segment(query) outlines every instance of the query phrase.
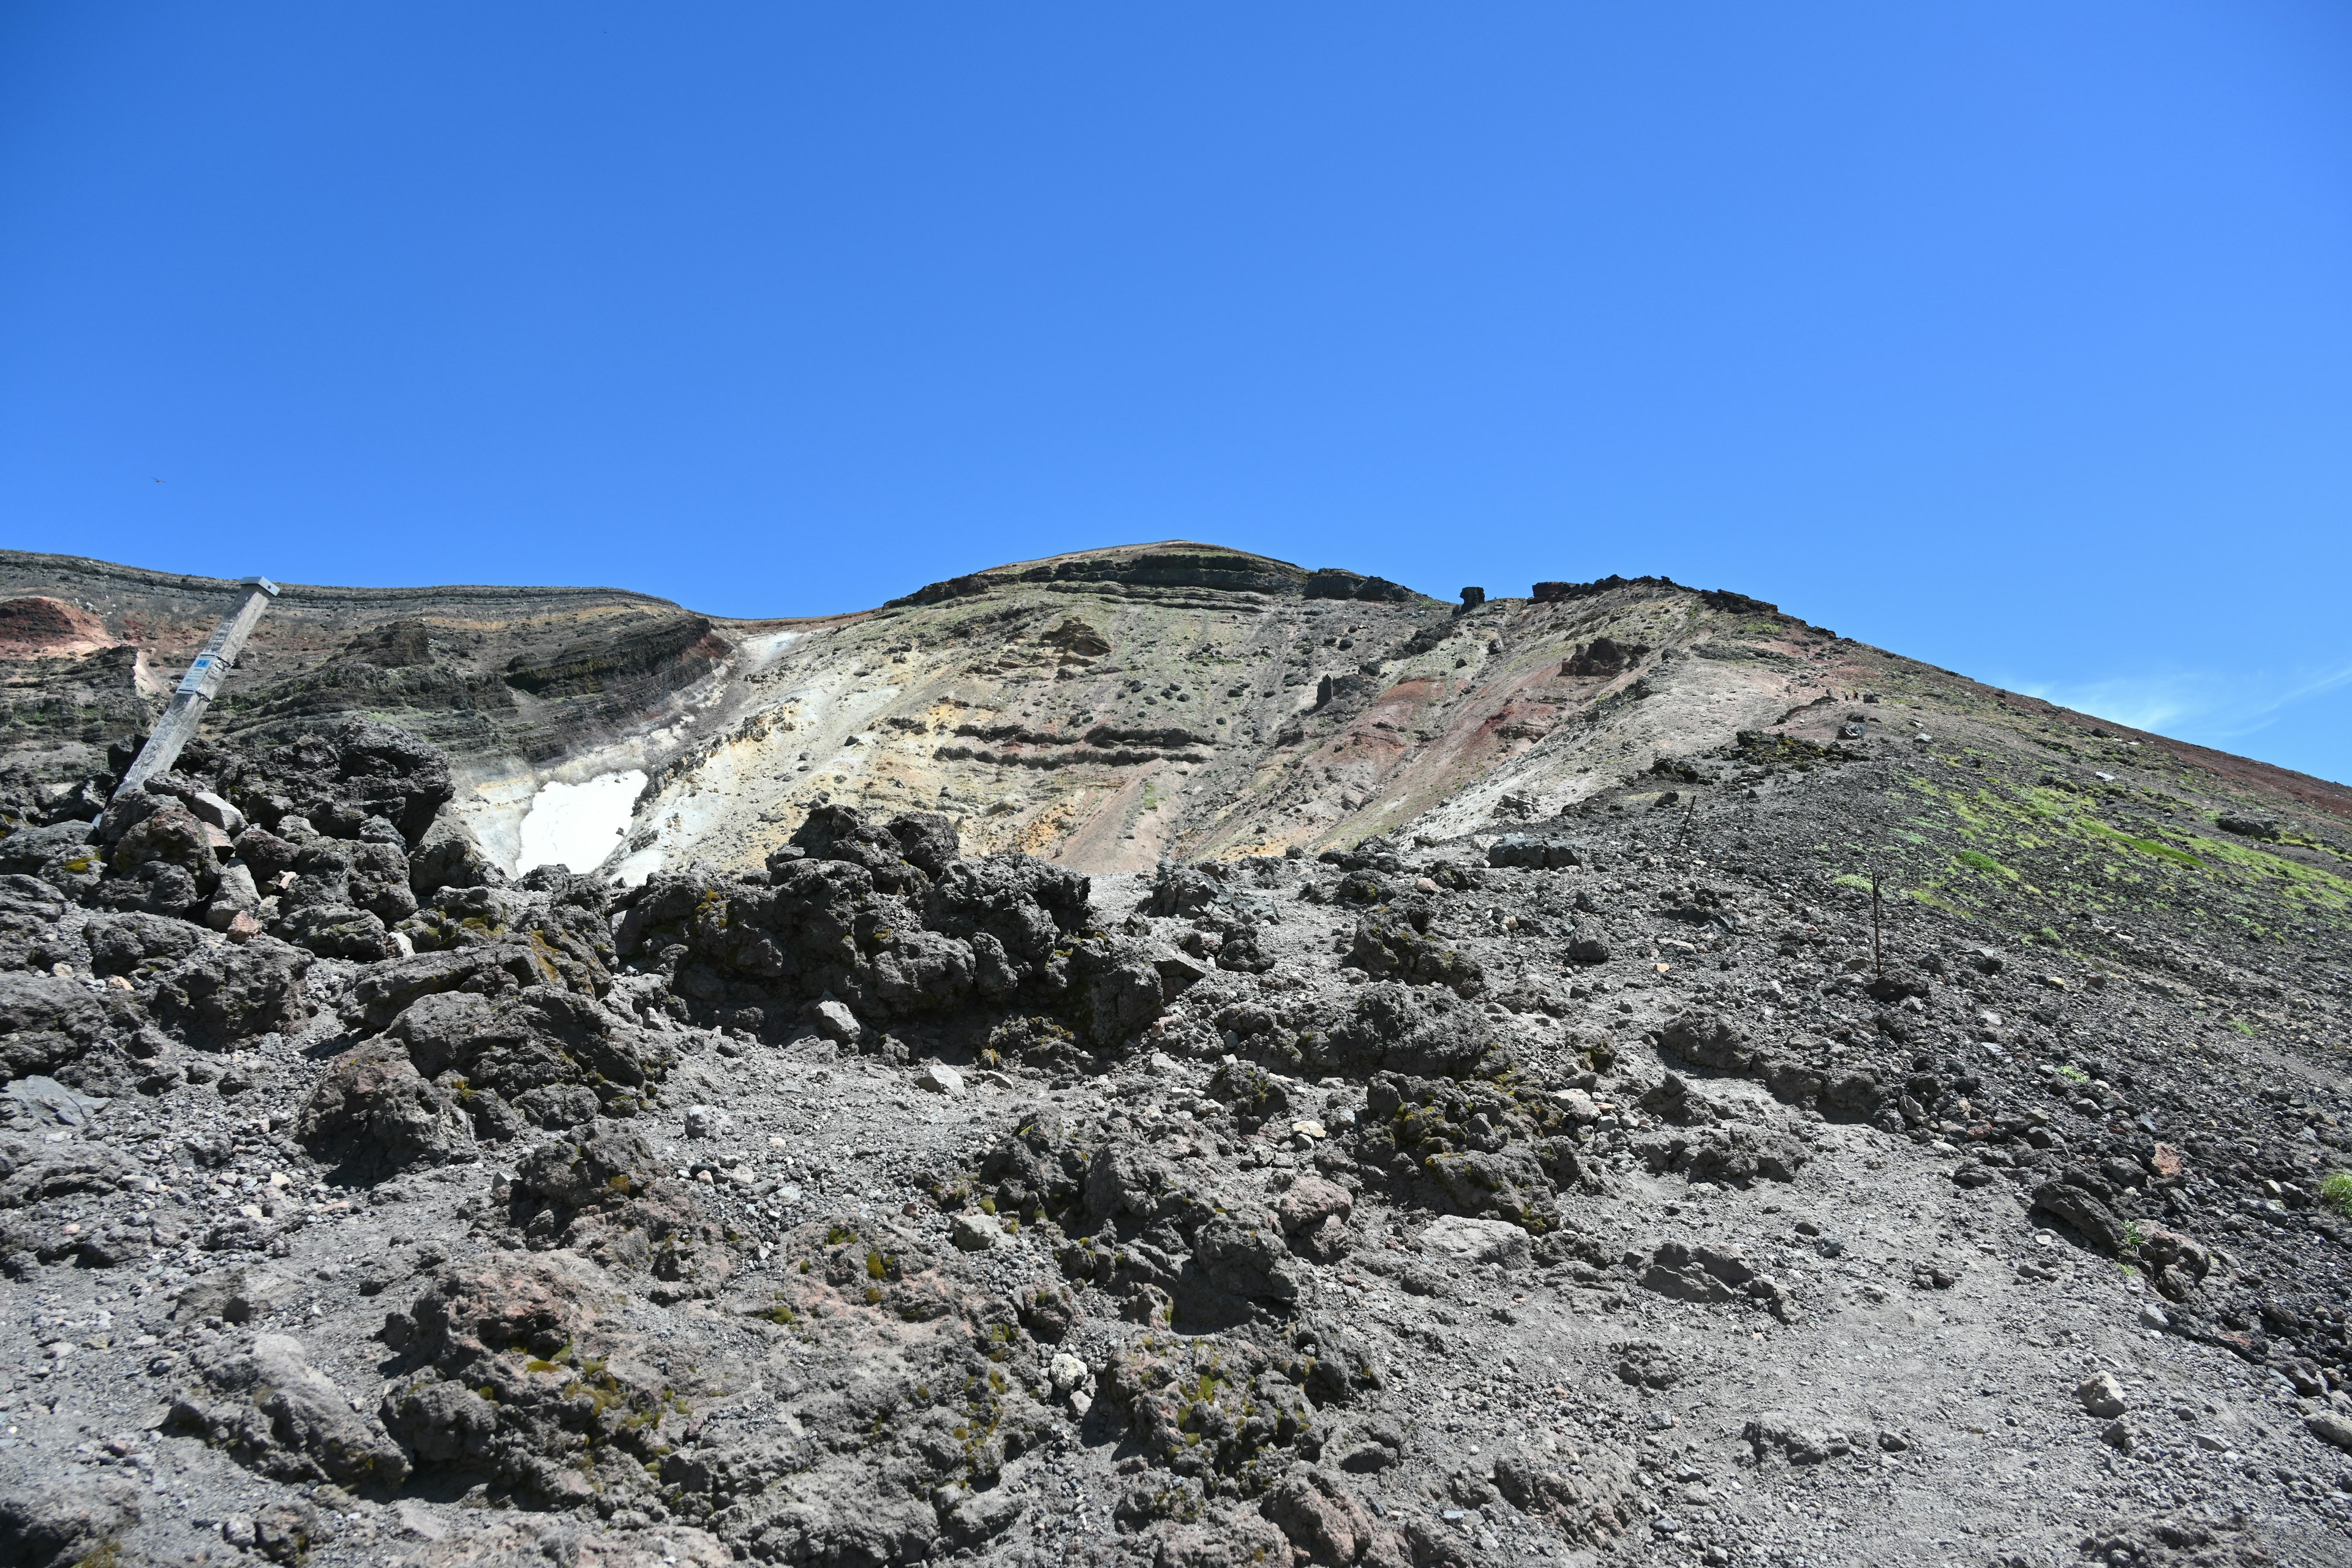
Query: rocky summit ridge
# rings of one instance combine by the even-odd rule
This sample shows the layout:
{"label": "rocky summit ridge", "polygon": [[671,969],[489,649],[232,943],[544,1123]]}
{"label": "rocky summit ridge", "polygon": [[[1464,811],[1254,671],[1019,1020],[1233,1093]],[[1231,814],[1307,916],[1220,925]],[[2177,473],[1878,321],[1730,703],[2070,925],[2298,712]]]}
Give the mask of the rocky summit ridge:
{"label": "rocky summit ridge", "polygon": [[115,784],[234,585],[62,556],[0,556],[0,1563],[795,1563],[1462,1568],[1500,1563],[2323,1564],[2352,1553],[2351,1176],[2352,791],[2071,712],[1851,641],[1741,594],[1627,577],[1439,600],[1371,575],[1174,542],[1082,552],[947,579],[855,615],[739,622],[608,589],[285,587],[176,768],[128,793]]}

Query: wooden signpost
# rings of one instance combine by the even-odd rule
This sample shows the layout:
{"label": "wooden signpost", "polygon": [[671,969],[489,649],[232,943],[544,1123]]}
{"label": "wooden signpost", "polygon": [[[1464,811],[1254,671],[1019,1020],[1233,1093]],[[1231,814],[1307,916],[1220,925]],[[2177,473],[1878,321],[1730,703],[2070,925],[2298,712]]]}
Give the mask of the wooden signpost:
{"label": "wooden signpost", "polygon": [[190,665],[165,710],[115,793],[139,788],[148,778],[170,770],[187,741],[194,736],[203,714],[237,658],[256,623],[279,590],[276,584],[257,575],[242,580],[243,597],[236,609],[224,617]]}

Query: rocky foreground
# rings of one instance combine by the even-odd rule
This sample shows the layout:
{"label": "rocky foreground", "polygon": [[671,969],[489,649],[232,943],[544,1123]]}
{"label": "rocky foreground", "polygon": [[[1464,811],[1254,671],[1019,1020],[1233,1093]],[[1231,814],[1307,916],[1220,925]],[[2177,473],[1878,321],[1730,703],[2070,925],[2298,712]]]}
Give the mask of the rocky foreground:
{"label": "rocky foreground", "polygon": [[[1087,876],[1013,853],[967,859],[946,817],[818,806],[760,871],[663,870],[635,889],[549,868],[512,881],[448,822],[446,761],[402,731],[337,720],[277,745],[210,744],[110,805],[107,777],[21,786],[0,856],[1,1563],[653,1563],[1465,1564],[1509,1562],[2315,1563],[2352,1556],[2344,1222],[2325,1183],[2352,1141],[2326,1042],[2343,1037],[2341,938],[2314,922],[2252,978],[2198,909],[2148,905],[2098,934],[2169,953],[2160,984],[2072,942],[2018,943],[1933,899],[1874,900],[1820,851],[1921,821],[1906,763],[1759,735],[1513,830]],[[2299,1019],[2300,1055],[2225,1015],[2260,989]]]}

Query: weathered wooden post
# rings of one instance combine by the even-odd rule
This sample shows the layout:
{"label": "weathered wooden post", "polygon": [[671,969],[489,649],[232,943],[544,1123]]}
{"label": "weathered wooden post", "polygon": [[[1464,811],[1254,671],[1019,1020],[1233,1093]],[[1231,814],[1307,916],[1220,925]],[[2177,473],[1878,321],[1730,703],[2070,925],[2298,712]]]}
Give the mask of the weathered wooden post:
{"label": "weathered wooden post", "polygon": [[115,793],[142,786],[148,778],[170,770],[187,741],[194,736],[205,710],[236,661],[256,623],[279,589],[268,579],[257,576],[241,580],[245,594],[239,605],[223,619],[190,665],[166,709]]}

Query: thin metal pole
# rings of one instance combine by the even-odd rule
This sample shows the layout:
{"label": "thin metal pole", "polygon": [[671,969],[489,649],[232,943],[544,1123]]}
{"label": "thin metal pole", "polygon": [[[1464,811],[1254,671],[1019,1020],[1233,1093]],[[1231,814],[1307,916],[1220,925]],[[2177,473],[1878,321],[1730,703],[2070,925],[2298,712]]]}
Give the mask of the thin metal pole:
{"label": "thin metal pole", "polygon": [[237,607],[225,616],[192,662],[167,707],[116,793],[141,787],[147,779],[169,770],[194,732],[208,704],[218,690],[264,610],[279,591],[274,583],[257,576],[241,580],[246,592]]}

